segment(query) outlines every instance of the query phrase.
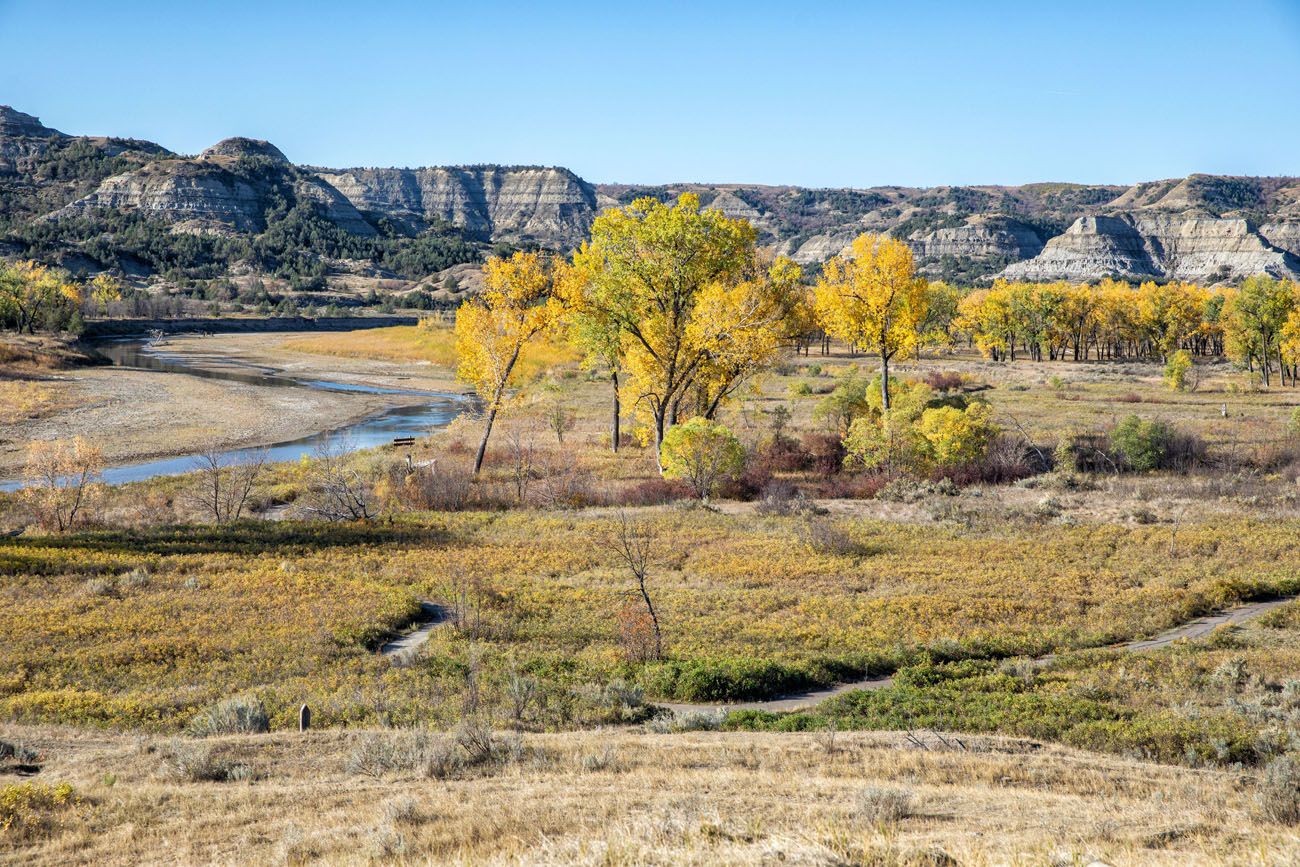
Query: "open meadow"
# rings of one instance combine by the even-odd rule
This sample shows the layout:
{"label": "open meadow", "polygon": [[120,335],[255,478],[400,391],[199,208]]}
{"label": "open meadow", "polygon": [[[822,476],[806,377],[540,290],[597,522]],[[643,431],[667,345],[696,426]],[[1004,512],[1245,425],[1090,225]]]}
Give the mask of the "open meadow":
{"label": "open meadow", "polygon": [[[1279,362],[1281,382],[1264,383],[1252,355],[1229,363],[1200,326],[1177,352],[1147,337],[1067,343],[993,349],[970,312],[948,323],[951,335],[872,354],[828,335],[785,337],[807,292],[783,259],[727,291],[706,283],[699,304],[723,318],[681,326],[669,343],[696,353],[685,381],[651,350],[659,336],[637,318],[615,343],[580,297],[589,250],[560,265],[531,252],[488,261],[483,292],[452,317],[366,331],[158,337],[140,350],[173,366],[79,368],[35,359],[0,382],[13,397],[4,438],[27,446],[22,489],[0,493],[0,775],[0,859],[143,863],[180,852],[191,861],[344,862],[974,864],[1283,863],[1296,853],[1300,801],[1300,427],[1293,366]],[[450,407],[437,423],[354,447],[347,432],[435,399]],[[1193,285],[1066,287],[1082,300],[1220,297]],[[185,471],[107,486],[96,475],[139,455],[180,457]],[[277,462],[255,448],[314,429],[318,445]],[[962,297],[963,308],[1002,292],[1044,298],[1060,287],[1000,284]],[[1252,290],[1300,300],[1289,284],[1259,282]],[[684,199],[673,219],[717,221]],[[724,318],[757,305],[759,325]]]}

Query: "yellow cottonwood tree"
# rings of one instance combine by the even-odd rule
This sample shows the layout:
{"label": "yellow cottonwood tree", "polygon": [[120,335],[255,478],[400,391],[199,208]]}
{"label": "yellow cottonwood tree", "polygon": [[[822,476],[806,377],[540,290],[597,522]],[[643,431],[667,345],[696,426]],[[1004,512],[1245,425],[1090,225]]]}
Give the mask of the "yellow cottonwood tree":
{"label": "yellow cottonwood tree", "polygon": [[[28,260],[11,265],[0,264],[0,327],[11,322],[19,332],[32,333],[45,322],[47,316],[62,304],[63,308],[58,318],[64,321],[82,302],[81,289],[63,272]],[[56,327],[64,327],[62,322]]]}
{"label": "yellow cottonwood tree", "polygon": [[[612,299],[607,295],[593,291],[592,275],[588,265],[561,263],[557,265],[554,291],[563,306],[565,331],[569,342],[582,353],[584,366],[589,368],[608,367],[612,390],[611,435],[611,451],[619,452],[621,436],[621,420],[620,375],[623,357],[622,344],[623,328],[616,309],[611,306]],[[574,257],[576,263],[585,263],[589,258],[585,242]]]}
{"label": "yellow cottonwood tree", "polygon": [[458,362],[457,377],[473,385],[483,402],[486,415],[485,427],[474,463],[474,473],[480,472],[493,424],[506,399],[506,392],[513,383],[518,361],[526,345],[553,325],[559,315],[559,301],[552,296],[553,278],[551,261],[539,253],[517,252],[508,259],[490,257],[484,266],[485,287],[478,296],[463,303],[457,313],[455,328]]}
{"label": "yellow cottonwood tree", "polygon": [[827,333],[846,342],[856,349],[877,354],[881,361],[882,402],[885,409],[890,408],[888,361],[898,353],[906,354],[917,349],[921,338],[921,328],[928,312],[928,283],[916,274],[910,247],[903,241],[864,234],[853,240],[851,256],[837,255],[826,262],[814,291],[815,307],[819,322]]}
{"label": "yellow cottonwood tree", "polygon": [[684,194],[672,205],[647,197],[597,216],[591,230],[591,241],[575,254],[573,268],[583,276],[579,309],[592,312],[587,324],[595,324],[600,341],[614,340],[625,379],[622,389],[625,403],[644,413],[652,426],[657,458],[663,471],[661,450],[666,429],[690,409],[710,417],[720,401],[772,359],[777,344],[789,331],[791,285],[797,282],[797,266],[782,258],[765,267],[757,255],[755,230],[746,220],[729,218],[717,210],[702,210],[697,195]]}

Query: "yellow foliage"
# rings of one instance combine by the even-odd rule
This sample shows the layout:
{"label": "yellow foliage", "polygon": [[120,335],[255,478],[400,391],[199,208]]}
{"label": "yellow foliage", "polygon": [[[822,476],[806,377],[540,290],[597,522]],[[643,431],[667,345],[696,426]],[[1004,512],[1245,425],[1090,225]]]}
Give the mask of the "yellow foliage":
{"label": "yellow foliage", "polygon": [[878,355],[882,362],[882,392],[885,405],[889,404],[888,361],[897,354],[907,355],[917,351],[922,336],[921,329],[928,313],[928,283],[916,274],[910,247],[903,241],[864,234],[853,240],[851,256],[834,256],[826,263],[814,290],[814,301],[817,321],[827,333],[844,341],[856,349]]}
{"label": "yellow foliage", "polygon": [[560,290],[567,301],[575,339],[591,359],[626,371],[620,400],[640,411],[661,444],[665,428],[675,417],[696,414],[712,416],[721,403],[774,360],[783,342],[792,336],[804,304],[797,265],[785,257],[767,261],[757,253],[755,229],[744,220],[732,219],[715,210],[701,210],[698,196],[684,193],[672,206],[647,197],[601,215],[593,224],[591,241],[579,250]]}

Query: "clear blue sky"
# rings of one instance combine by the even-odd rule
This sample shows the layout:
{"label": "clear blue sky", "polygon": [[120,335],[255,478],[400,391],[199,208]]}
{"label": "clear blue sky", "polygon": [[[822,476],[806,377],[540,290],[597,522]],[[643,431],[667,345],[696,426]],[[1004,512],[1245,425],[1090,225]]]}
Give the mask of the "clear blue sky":
{"label": "clear blue sky", "polygon": [[1300,175],[1300,0],[1027,2],[683,3],[330,2],[249,2],[0,0],[0,99],[69,133],[135,136],[190,154],[233,134],[270,139],[294,161],[328,166],[487,163],[558,164],[597,182],[724,181],[818,186],[923,185],[1067,180],[1122,183],[1203,172]]}

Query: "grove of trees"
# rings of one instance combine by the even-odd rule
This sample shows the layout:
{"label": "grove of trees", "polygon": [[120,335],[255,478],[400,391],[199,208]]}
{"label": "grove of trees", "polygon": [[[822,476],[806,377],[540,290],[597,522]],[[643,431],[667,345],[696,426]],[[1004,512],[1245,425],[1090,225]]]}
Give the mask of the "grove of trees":
{"label": "grove of trees", "polygon": [[[906,242],[864,234],[813,274],[758,247],[752,225],[701,206],[698,197],[687,193],[671,203],[647,197],[602,214],[593,224],[591,238],[568,260],[532,253],[488,260],[486,293],[463,304],[456,321],[462,378],[477,386],[488,419],[474,465],[481,468],[493,421],[505,402],[520,355],[535,337],[566,340],[582,354],[588,367],[608,371],[612,401],[611,440],[618,449],[621,414],[629,411],[641,422],[662,474],[691,479],[702,498],[713,488],[719,470],[736,462],[724,447],[688,471],[678,453],[684,443],[727,443],[727,432],[716,425],[717,410],[790,348],[835,338],[879,361],[868,398],[866,378],[854,372],[829,399],[849,462],[875,469],[938,469],[975,461],[999,432],[985,403],[938,397],[923,385],[901,383],[889,374],[891,361],[917,356],[924,348],[974,347],[993,360],[1149,360],[1166,362],[1166,378],[1175,389],[1189,387],[1195,357],[1230,356],[1269,385],[1276,369],[1283,383],[1296,384],[1300,366],[1300,285],[1265,275],[1250,277],[1239,286],[1208,288],[1184,282],[1132,284],[1107,278],[1096,285],[995,281],[991,287],[966,291],[921,277]],[[709,423],[677,434],[668,433],[694,418]]]}

